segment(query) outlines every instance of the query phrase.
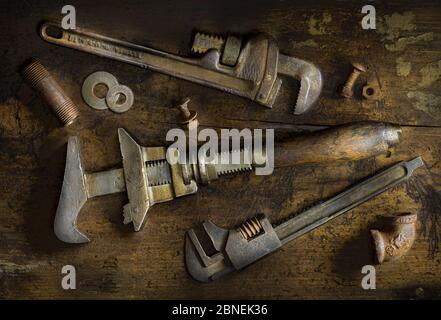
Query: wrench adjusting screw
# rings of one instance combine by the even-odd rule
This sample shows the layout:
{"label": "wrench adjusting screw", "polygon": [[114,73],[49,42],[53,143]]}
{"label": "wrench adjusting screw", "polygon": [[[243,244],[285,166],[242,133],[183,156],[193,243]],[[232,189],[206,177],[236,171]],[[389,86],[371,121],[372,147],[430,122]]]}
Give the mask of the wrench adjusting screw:
{"label": "wrench adjusting screw", "polygon": [[345,98],[351,98],[353,95],[353,88],[356,81],[361,73],[366,72],[366,69],[362,64],[358,63],[352,63],[353,69],[351,73],[342,88],[340,95]]}

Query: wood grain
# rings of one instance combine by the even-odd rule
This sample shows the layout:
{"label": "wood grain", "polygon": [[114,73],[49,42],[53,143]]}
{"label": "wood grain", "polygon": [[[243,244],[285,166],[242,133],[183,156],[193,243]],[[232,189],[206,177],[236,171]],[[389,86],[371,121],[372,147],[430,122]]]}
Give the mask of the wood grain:
{"label": "wood grain", "polygon": [[[109,2],[71,1],[77,10],[77,24],[107,35],[181,54],[187,54],[192,32],[199,30],[216,33],[262,31],[275,37],[282,53],[313,61],[324,73],[324,89],[318,105],[311,113],[296,117],[291,114],[299,84],[285,80],[273,109],[268,109],[241,98],[146,70],[45,43],[37,36],[37,26],[43,19],[59,17],[61,6],[53,2],[19,1],[2,4],[0,19],[9,28],[0,34],[2,61],[0,89],[0,298],[48,299],[55,298],[114,298],[133,299],[210,298],[329,299],[380,298],[441,298],[441,263],[439,253],[432,259],[428,258],[428,241],[421,235],[408,254],[400,260],[377,267],[377,290],[366,291],[361,288],[361,266],[373,263],[374,254],[369,233],[370,227],[378,227],[381,215],[399,212],[421,212],[423,201],[414,195],[421,183],[441,193],[441,98],[440,94],[441,12],[439,2],[390,1],[376,4],[378,30],[361,30],[361,5],[356,2],[268,2],[224,1],[208,3],[195,1]],[[116,128],[125,127],[144,146],[164,145],[166,132],[177,125],[176,103],[184,96],[191,97],[190,107],[198,112],[201,126],[219,128],[275,128],[277,139],[296,136],[299,124],[321,127],[361,120],[389,121],[403,126],[403,142],[389,155],[363,161],[277,168],[272,176],[243,175],[218,180],[193,195],[155,206],[151,209],[146,227],[139,233],[122,224],[122,207],[128,200],[121,194],[89,200],[80,214],[79,225],[93,240],[87,245],[73,246],[62,243],[55,238],[52,227],[63,177],[66,136],[79,135],[86,171],[94,171],[117,167],[121,164]],[[319,200],[333,195],[362,178],[398,161],[410,159],[421,154],[426,164],[411,180],[354,209],[337,220],[310,233],[243,271],[207,285],[196,283],[186,274],[183,253],[185,231],[208,218],[223,227],[231,227],[259,212],[264,212],[273,220],[283,218]],[[60,129],[58,121],[37,96],[23,82],[18,72],[19,66],[32,56],[38,57],[53,74],[80,109],[83,119],[70,129]],[[98,70],[109,71],[135,92],[135,104],[131,111],[120,115],[90,109],[80,97],[81,84],[87,75]],[[354,100],[340,99],[336,93],[350,71],[351,60],[361,61],[370,68],[357,84]],[[64,291],[61,287],[61,267],[68,263],[77,268],[78,290]],[[376,81],[383,92],[380,102],[361,99],[361,85],[368,80]],[[439,214],[441,207],[433,206],[431,210]]]}

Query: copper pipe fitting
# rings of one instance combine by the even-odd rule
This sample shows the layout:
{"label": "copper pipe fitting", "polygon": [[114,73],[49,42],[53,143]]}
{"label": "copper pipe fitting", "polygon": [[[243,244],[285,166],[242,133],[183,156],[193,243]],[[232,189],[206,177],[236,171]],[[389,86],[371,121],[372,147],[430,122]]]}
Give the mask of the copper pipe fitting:
{"label": "copper pipe fitting", "polygon": [[385,222],[385,226],[382,231],[376,230],[371,230],[371,234],[373,238],[376,250],[376,256],[379,263],[395,260],[407,253],[407,252],[412,246],[416,237],[416,228],[417,214],[406,213],[402,213],[397,215],[384,217]]}
{"label": "copper pipe fitting", "polygon": [[78,109],[69,97],[65,93],[52,76],[38,60],[32,60],[22,71],[22,75],[29,85],[35,89],[56,114],[65,126],[72,124],[79,115]]}

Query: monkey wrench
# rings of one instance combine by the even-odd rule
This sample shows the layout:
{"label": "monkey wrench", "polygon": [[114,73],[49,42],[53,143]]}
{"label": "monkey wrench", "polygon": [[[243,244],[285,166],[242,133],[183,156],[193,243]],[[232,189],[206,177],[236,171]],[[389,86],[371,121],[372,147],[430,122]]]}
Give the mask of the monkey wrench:
{"label": "monkey wrench", "polygon": [[199,58],[189,58],[176,55],[104,36],[78,28],[74,30],[63,30],[58,23],[50,22],[44,22],[40,29],[40,35],[45,41],[135,65],[208,86],[253,100],[262,105],[271,108],[278,93],[282,82],[278,74],[294,78],[300,81],[300,88],[293,114],[301,114],[309,110],[318,99],[322,88],[322,78],[320,70],[311,62],[280,54],[275,40],[265,34],[259,34],[249,38],[243,46],[237,41],[226,41],[222,58],[219,48],[213,45]]}
{"label": "monkey wrench", "polygon": [[221,228],[210,221],[203,222],[203,228],[214,252],[212,256],[208,254],[193,229],[189,230],[186,235],[185,246],[185,257],[187,270],[194,279],[203,282],[212,281],[235,270],[240,270],[275,251],[283,245],[328,222],[355,207],[406,180],[412,175],[413,171],[424,164],[420,156],[412,160],[401,162],[383,171],[337,195],[279,224],[273,226],[264,214],[259,215],[248,220],[235,229],[230,230]]}

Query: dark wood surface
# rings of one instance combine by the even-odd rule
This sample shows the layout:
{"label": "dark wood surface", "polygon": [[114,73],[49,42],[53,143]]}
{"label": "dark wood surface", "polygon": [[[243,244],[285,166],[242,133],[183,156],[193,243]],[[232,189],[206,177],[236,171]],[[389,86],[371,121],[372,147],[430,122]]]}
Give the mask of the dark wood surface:
{"label": "dark wood surface", "polygon": [[[441,190],[441,9],[440,3],[425,1],[401,1],[373,2],[377,10],[377,30],[361,30],[361,4],[356,2],[269,2],[223,1],[210,3],[193,1],[113,1],[70,1],[77,8],[77,25],[114,37],[180,54],[188,53],[192,34],[196,29],[214,33],[264,31],[275,37],[282,53],[311,60],[320,67],[324,75],[324,88],[318,105],[311,113],[295,117],[291,113],[298,85],[286,80],[272,110],[235,96],[132,66],[45,43],[37,35],[37,25],[46,18],[59,18],[61,3],[28,0],[2,3],[0,13],[3,29],[0,35],[1,62],[0,93],[0,298],[268,298],[272,299],[319,298],[441,298],[441,256],[428,257],[428,240],[421,234],[407,255],[398,261],[377,266],[377,289],[368,291],[361,289],[361,266],[375,263],[369,229],[381,226],[380,216],[400,212],[419,212],[423,209],[439,214],[441,209],[434,199]],[[81,138],[84,163],[87,172],[118,167],[121,161],[116,129],[121,126],[131,132],[143,146],[164,145],[166,132],[177,125],[176,103],[184,96],[192,97],[191,108],[198,110],[201,126],[220,128],[276,128],[276,137],[295,135],[298,124],[326,126],[367,119],[392,122],[404,126],[403,142],[389,155],[363,161],[279,168],[269,177],[245,175],[223,179],[201,189],[197,194],[154,206],[143,230],[137,233],[122,223],[122,206],[128,201],[123,193],[89,200],[80,214],[79,225],[93,240],[88,245],[67,245],[57,240],[52,230],[64,169],[66,135],[77,135]],[[332,195],[379,169],[421,154],[426,164],[409,183],[403,184],[358,207],[331,223],[310,233],[243,271],[210,284],[198,284],[185,272],[183,247],[185,231],[207,219],[228,228],[259,212],[265,212],[272,220],[285,217],[314,202]],[[17,69],[30,57],[37,57],[50,70],[81,110],[82,120],[68,130],[60,129],[58,120],[37,96],[22,81]],[[109,71],[135,92],[135,105],[130,111],[121,115],[90,109],[82,100],[79,90],[86,75],[98,70]],[[369,66],[369,72],[357,83],[355,99],[341,100],[335,92],[350,70],[351,60],[358,60]],[[64,291],[61,287],[61,267],[68,263],[77,268],[78,290]],[[368,80],[376,81],[383,95],[379,102],[361,99],[361,85]]]}

